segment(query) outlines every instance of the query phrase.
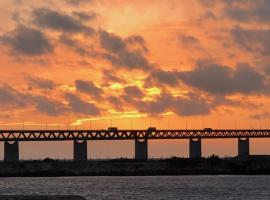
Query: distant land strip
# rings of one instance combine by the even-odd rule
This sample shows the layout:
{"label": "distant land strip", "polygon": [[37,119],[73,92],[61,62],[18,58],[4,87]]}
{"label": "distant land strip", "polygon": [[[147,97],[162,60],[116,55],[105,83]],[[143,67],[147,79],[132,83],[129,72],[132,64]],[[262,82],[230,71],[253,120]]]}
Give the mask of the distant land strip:
{"label": "distant land strip", "polygon": [[166,159],[137,160],[121,158],[123,159],[105,160],[89,160],[85,162],[78,162],[59,160],[55,160],[48,158],[41,160],[21,161],[16,163],[10,162],[0,162],[0,177],[39,177],[74,176],[143,176],[166,175],[270,175],[270,156],[265,155],[242,157],[236,157],[220,158],[214,155],[207,158],[180,158],[174,157]]}

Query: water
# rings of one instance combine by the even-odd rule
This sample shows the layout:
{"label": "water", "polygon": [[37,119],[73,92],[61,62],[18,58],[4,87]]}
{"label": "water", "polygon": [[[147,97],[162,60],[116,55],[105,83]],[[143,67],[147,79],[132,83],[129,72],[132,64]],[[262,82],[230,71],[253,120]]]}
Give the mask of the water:
{"label": "water", "polygon": [[48,194],[53,195],[57,194],[66,195],[74,194],[84,196],[87,200],[96,199],[103,200],[107,199],[112,200],[145,200],[159,200],[192,199],[209,200],[214,199],[229,200],[233,199],[242,200],[270,200],[270,176],[159,176],[151,177],[70,177],[48,178],[0,178],[0,194],[7,194],[12,195],[16,194],[25,195],[43,195]]}

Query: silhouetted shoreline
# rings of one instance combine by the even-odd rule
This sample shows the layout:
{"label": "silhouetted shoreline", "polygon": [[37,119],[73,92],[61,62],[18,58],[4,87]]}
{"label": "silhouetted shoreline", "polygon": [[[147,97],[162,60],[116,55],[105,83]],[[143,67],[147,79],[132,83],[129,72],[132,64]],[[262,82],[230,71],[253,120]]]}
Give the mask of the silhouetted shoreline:
{"label": "silhouetted shoreline", "polygon": [[29,161],[21,161],[17,163],[0,162],[0,177],[45,177],[68,176],[143,176],[166,175],[270,175],[270,156],[251,156],[244,158],[235,157],[227,158],[220,158],[216,156],[212,156],[208,158],[191,159],[187,158],[175,158],[143,161],[139,161],[131,159],[98,160],[90,160],[86,162],[77,162],[47,159],[36,161],[35,160]]}

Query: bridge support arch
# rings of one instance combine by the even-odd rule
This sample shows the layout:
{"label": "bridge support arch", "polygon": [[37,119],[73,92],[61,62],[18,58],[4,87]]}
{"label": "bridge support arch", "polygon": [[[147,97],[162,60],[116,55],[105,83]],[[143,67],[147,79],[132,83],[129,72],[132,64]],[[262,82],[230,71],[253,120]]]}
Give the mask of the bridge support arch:
{"label": "bridge support arch", "polygon": [[135,141],[135,159],[138,160],[147,160],[148,158],[148,143],[147,139],[145,139],[142,141],[141,141],[137,139]]}
{"label": "bridge support arch", "polygon": [[195,139],[191,138],[190,140],[189,138],[189,157],[192,158],[201,158],[201,139],[199,138],[200,139]]}
{"label": "bridge support arch", "polygon": [[16,141],[12,143],[11,143],[7,141],[5,141],[4,144],[4,161],[7,162],[18,162],[19,160],[19,143],[20,142]]}
{"label": "bridge support arch", "polygon": [[245,139],[239,138],[238,139],[238,156],[240,157],[244,157],[249,156],[249,138],[243,138]]}
{"label": "bridge support arch", "polygon": [[73,157],[75,162],[78,162],[87,161],[87,140],[82,140],[84,141],[80,142],[76,140],[74,140]]}

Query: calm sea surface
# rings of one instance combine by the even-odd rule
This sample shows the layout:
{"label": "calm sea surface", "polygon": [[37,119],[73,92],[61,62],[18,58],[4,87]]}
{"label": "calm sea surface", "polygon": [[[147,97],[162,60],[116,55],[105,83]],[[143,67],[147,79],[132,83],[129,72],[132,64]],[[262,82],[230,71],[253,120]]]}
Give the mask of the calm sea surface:
{"label": "calm sea surface", "polygon": [[43,195],[48,194],[53,195],[57,194],[66,195],[76,194],[84,197],[89,200],[92,199],[102,199],[119,200],[123,199],[132,200],[147,200],[151,199],[155,200],[180,199],[221,199],[228,200],[232,199],[255,200],[270,200],[270,176],[156,176],[154,177],[70,177],[48,178],[0,178],[0,194],[15,195],[13,194],[28,195]]}

